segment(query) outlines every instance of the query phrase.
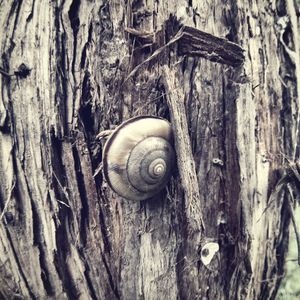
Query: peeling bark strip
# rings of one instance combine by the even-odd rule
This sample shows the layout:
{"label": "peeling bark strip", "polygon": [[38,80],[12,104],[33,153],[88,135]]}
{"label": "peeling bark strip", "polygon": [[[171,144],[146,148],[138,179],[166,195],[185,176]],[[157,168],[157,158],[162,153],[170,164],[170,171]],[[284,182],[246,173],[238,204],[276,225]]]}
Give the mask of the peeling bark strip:
{"label": "peeling bark strip", "polygon": [[181,184],[184,191],[184,228],[185,235],[188,237],[181,246],[184,259],[182,263],[182,284],[183,295],[198,295],[200,287],[198,277],[194,275],[198,274],[198,268],[197,263],[200,259],[201,236],[206,225],[203,222],[203,212],[201,206],[204,203],[200,196],[195,164],[194,158],[192,153],[191,144],[188,128],[187,118],[185,106],[185,96],[179,78],[179,73],[176,69],[163,66],[163,82],[165,87],[167,100],[170,111],[171,119],[171,123],[173,128],[177,161]]}
{"label": "peeling bark strip", "polygon": [[178,41],[178,55],[189,55],[202,57],[209,60],[214,62],[221,63],[229,65],[236,67],[240,65],[244,62],[244,50],[238,45],[225,39],[217,37],[211,34],[202,31],[192,27],[184,26],[182,36]]}
{"label": "peeling bark strip", "polygon": [[[187,121],[185,106],[185,97],[178,78],[179,78],[176,69],[172,69],[166,66],[163,68],[163,79],[165,86],[168,105],[170,110],[172,127],[173,127],[177,161],[181,182],[185,195],[185,209],[187,216],[188,226],[194,233],[201,234],[203,226],[205,229],[205,224],[203,224],[203,213],[200,205],[201,205],[198,182],[195,167],[195,163],[191,148],[190,138],[189,135]],[[199,240],[194,241],[199,246]]]}
{"label": "peeling bark strip", "polygon": [[[178,56],[184,55],[197,56],[202,57],[211,61],[230,65],[235,67],[241,65],[245,59],[243,54],[244,50],[238,45],[223,38],[220,38],[195,28],[179,24],[177,20],[173,17],[172,17],[164,23],[163,29],[155,33],[145,32],[136,30],[133,28],[126,28],[125,30],[133,36],[139,39],[141,45],[138,49],[149,47],[153,47],[153,49],[157,49],[143,64],[154,59],[168,47],[177,44],[178,48]],[[175,30],[178,28],[177,33]]]}

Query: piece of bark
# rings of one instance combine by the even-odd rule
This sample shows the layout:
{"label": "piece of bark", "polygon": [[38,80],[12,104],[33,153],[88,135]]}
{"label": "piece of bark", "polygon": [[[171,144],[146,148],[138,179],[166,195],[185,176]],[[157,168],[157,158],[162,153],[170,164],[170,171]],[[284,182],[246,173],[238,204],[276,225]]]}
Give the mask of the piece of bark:
{"label": "piece of bark", "polygon": [[166,96],[171,116],[171,121],[174,133],[175,146],[176,150],[177,164],[181,181],[185,196],[185,209],[187,218],[189,225],[194,232],[201,233],[203,227],[204,227],[202,214],[200,197],[194,158],[192,153],[187,121],[186,112],[184,103],[185,101],[185,97],[178,78],[177,73],[175,68],[172,69],[167,66],[164,66],[163,73],[163,80],[166,91]]}

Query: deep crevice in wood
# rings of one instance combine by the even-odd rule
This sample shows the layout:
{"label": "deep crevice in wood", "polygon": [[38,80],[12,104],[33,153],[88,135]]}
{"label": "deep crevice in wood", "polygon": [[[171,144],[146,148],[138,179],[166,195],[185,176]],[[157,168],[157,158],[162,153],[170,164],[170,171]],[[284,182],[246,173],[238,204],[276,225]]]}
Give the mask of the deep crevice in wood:
{"label": "deep crevice in wood", "polygon": [[77,150],[76,147],[72,147],[74,162],[75,171],[76,175],[78,189],[80,197],[81,202],[80,219],[80,238],[82,246],[85,247],[87,242],[87,230],[89,229],[88,224],[89,226],[89,207],[87,195],[87,190],[86,192],[83,176],[84,176],[81,171],[81,164],[79,155]]}
{"label": "deep crevice in wood", "polygon": [[114,280],[114,278],[111,272],[111,269],[108,264],[105,256],[102,252],[101,254],[102,260],[104,264],[108,277],[108,282],[116,298],[117,299],[121,299],[117,288],[116,287]]}

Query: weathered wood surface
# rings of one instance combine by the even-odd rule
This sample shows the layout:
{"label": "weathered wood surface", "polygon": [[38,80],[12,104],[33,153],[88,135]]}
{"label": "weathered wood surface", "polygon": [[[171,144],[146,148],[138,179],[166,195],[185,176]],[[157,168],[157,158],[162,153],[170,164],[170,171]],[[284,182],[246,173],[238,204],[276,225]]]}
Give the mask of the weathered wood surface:
{"label": "weathered wood surface", "polygon": [[[0,298],[49,299],[242,299],[273,298],[284,271],[283,266],[288,238],[289,213],[284,195],[264,212],[270,195],[280,177],[277,170],[282,168],[285,157],[292,160],[298,158],[299,85],[299,20],[292,0],[264,1],[142,1],[70,1],[0,0],[0,232]],[[185,198],[187,190],[181,183],[184,173],[176,170],[167,190],[154,199],[136,203],[121,199],[110,191],[100,173],[93,177],[101,161],[101,147],[96,138],[99,132],[132,116],[143,114],[154,114],[170,119],[171,95],[182,95],[190,142],[204,227],[194,236],[188,225],[190,216],[197,217],[198,209],[191,214]],[[143,64],[157,49],[150,38],[148,45],[126,29],[149,33],[151,38],[163,28],[172,14],[181,24],[229,40],[244,49],[245,63],[235,68],[183,53],[174,45],[162,52],[158,60]],[[201,249],[210,241],[218,243],[219,249],[208,265],[203,265]],[[176,67],[175,90],[167,91],[172,78],[164,79],[166,66],[170,70]],[[168,41],[173,33],[167,27],[165,36],[159,37]]]}

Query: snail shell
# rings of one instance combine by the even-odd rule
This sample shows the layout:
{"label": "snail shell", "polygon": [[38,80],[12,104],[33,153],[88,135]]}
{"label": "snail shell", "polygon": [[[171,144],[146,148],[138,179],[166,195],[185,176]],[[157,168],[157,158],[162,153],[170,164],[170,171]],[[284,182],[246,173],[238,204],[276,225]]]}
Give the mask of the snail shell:
{"label": "snail shell", "polygon": [[171,175],[172,170],[175,163],[175,153],[173,147],[173,139],[171,125],[167,120],[158,117],[150,116],[139,116],[128,120],[116,128],[105,144],[103,152],[103,173],[110,187],[118,194],[126,199],[135,200],[144,200],[153,196],[165,187]]}

